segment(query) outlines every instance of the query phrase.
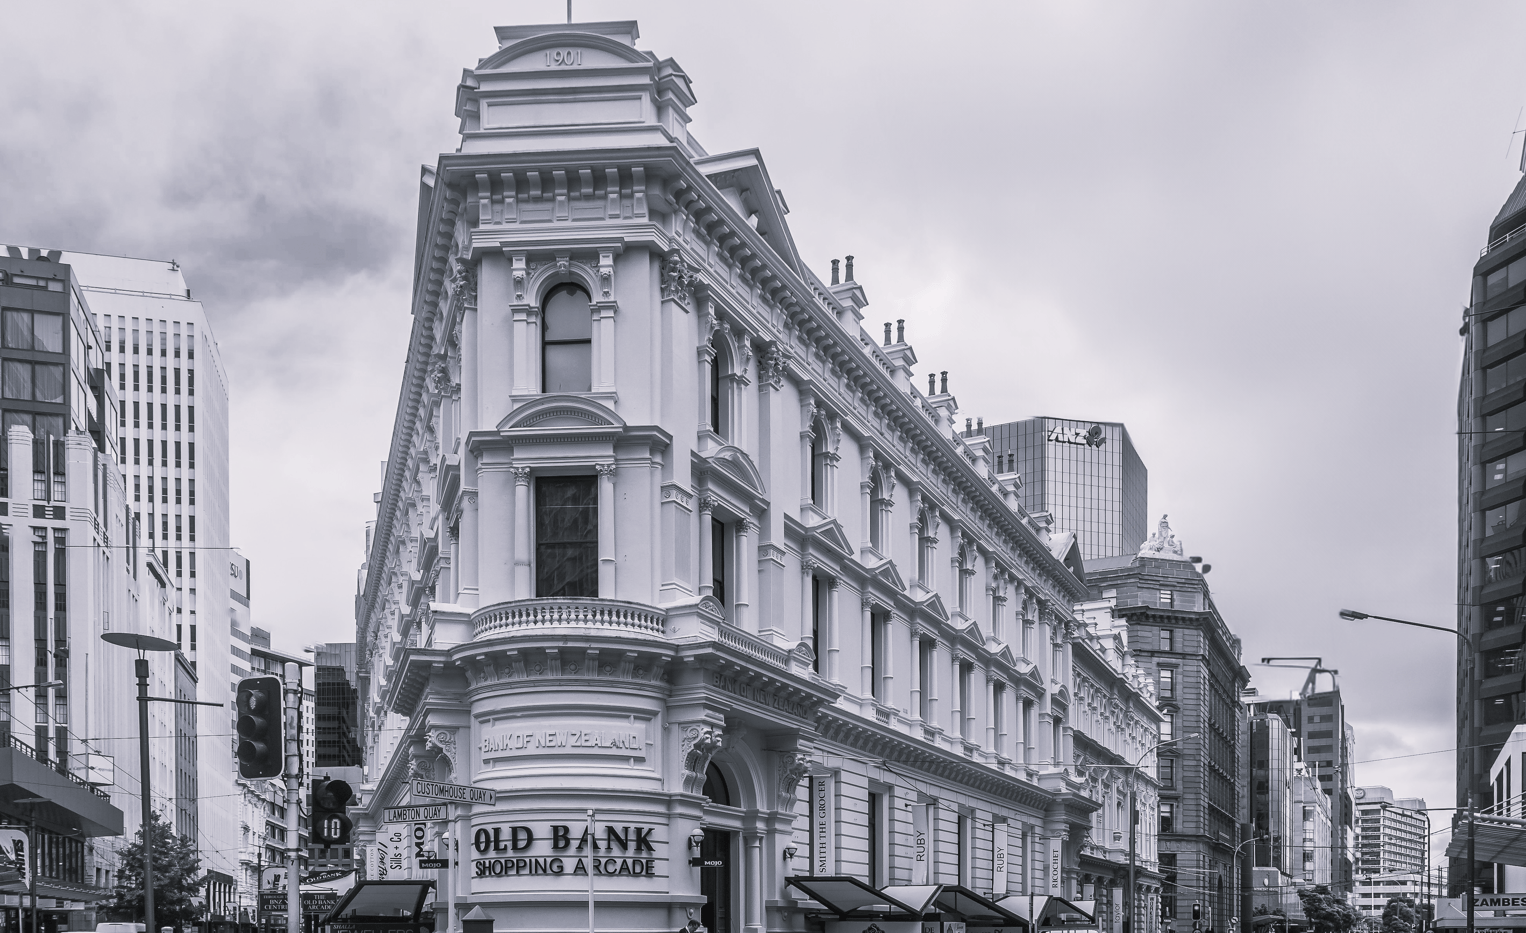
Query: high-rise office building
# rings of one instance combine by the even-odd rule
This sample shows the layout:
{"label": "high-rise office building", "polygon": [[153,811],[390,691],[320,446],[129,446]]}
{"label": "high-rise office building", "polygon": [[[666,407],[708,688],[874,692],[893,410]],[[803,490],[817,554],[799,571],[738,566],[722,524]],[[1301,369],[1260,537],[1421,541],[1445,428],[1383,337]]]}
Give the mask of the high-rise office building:
{"label": "high-rise office building", "polygon": [[314,660],[315,724],[314,768],[357,767],[362,764],[357,718],[358,700],[356,685],[356,646],[354,642],[322,644],[316,647]]}
{"label": "high-rise office building", "polygon": [[1252,716],[1272,714],[1279,716],[1287,726],[1294,743],[1294,757],[1305,764],[1311,777],[1328,797],[1331,825],[1331,883],[1348,892],[1355,876],[1354,769],[1355,733],[1345,718],[1343,700],[1333,672],[1316,666],[1310,672],[1298,696],[1285,699],[1260,700],[1251,706]]}
{"label": "high-rise office building", "polygon": [[[195,300],[176,262],[65,252],[59,258],[73,267],[102,337],[103,356],[121,404],[103,433],[112,436],[128,502],[141,529],[141,544],[155,552],[171,578],[174,638],[197,674],[198,700],[233,706],[228,678],[220,673],[229,656],[229,535],[228,380],[203,304]],[[197,843],[204,867],[230,875],[238,829],[234,794],[232,742],[200,742],[197,748]],[[211,677],[199,669],[203,657],[218,667]]]}
{"label": "high-rise office building", "polygon": [[982,428],[991,441],[991,457],[999,472],[1017,472],[1022,476],[1021,501],[1027,512],[1051,514],[1057,529],[1077,534],[1084,560],[1135,555],[1148,534],[1148,472],[1122,423],[1038,417]]}
{"label": "high-rise office building", "polygon": [[[1470,305],[1463,319],[1463,358],[1458,399],[1459,464],[1458,515],[1458,629],[1465,637],[1458,647],[1457,678],[1456,805],[1486,805],[1491,796],[1486,772],[1515,725],[1526,722],[1526,693],[1522,693],[1521,676],[1526,670],[1521,653],[1526,637],[1526,522],[1522,522],[1521,507],[1526,500],[1526,180],[1523,176],[1489,227],[1486,244],[1473,268]],[[1466,860],[1456,860],[1449,874],[1458,886],[1466,883]],[[1476,876],[1486,892],[1492,885],[1489,869],[1482,862]]]}
{"label": "high-rise office building", "polygon": [[[0,719],[0,763],[11,787],[5,799],[30,798],[31,803],[0,803],[0,824],[16,827],[36,819],[40,851],[57,854],[38,865],[39,892],[52,901],[39,918],[43,927],[87,928],[117,874],[121,832],[137,829],[141,783],[132,652],[101,642],[102,632],[129,631],[168,636],[174,587],[157,558],[138,546],[134,519],[126,498],[111,430],[119,404],[103,349],[104,338],[75,272],[56,251],[0,246],[0,493],[0,688]],[[152,805],[173,826],[177,801],[170,703],[150,708]],[[164,693],[173,689],[173,658],[161,653],[150,658],[150,680]],[[0,906],[7,929],[19,929],[15,906]]]}
{"label": "high-rise office building", "polygon": [[1127,622],[1130,648],[1136,662],[1156,683],[1157,702],[1162,716],[1160,739],[1176,741],[1159,752],[1160,768],[1173,776],[1159,786],[1158,845],[1163,882],[1162,917],[1169,921],[1191,921],[1191,901],[1201,901],[1205,928],[1228,931],[1229,919],[1249,912],[1241,903],[1242,825],[1248,818],[1240,799],[1245,708],[1239,699],[1250,675],[1241,662],[1241,641],[1230,630],[1213,601],[1204,576],[1189,559],[1164,519],[1136,555],[1086,561],[1086,578],[1095,598],[1114,600],[1116,616]]}
{"label": "high-rise office building", "polygon": [[1389,788],[1381,785],[1353,788],[1356,811],[1355,905],[1366,917],[1380,919],[1389,899],[1399,896],[1420,900],[1429,864],[1428,856],[1430,825],[1425,801],[1420,798],[1396,798]]}

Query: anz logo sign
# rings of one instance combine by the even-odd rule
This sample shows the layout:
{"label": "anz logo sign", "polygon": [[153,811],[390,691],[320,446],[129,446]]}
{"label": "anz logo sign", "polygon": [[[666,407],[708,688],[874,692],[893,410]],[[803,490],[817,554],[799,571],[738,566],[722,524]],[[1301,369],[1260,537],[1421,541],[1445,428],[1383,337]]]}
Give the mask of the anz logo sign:
{"label": "anz logo sign", "polygon": [[1047,434],[1047,442],[1056,443],[1097,448],[1103,447],[1106,441],[1102,425],[1093,424],[1088,430],[1075,429],[1051,428]]}

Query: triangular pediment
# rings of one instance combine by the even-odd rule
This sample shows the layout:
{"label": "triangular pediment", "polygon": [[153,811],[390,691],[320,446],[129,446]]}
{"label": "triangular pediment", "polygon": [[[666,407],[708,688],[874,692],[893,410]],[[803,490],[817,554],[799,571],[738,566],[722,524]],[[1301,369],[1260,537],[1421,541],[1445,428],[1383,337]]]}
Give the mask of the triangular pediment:
{"label": "triangular pediment", "polygon": [[932,592],[925,598],[918,602],[919,607],[925,612],[935,618],[946,622],[951,618],[941,598],[936,592]]}
{"label": "triangular pediment", "polygon": [[578,395],[548,395],[518,407],[498,423],[497,429],[502,432],[593,430],[601,432],[621,430],[626,424],[615,412],[596,401]]}
{"label": "triangular pediment", "polygon": [[836,519],[827,519],[805,528],[804,536],[807,541],[815,541],[843,557],[850,558],[854,556],[854,549],[844,533],[840,524]]}
{"label": "triangular pediment", "polygon": [[906,591],[906,583],[899,573],[893,561],[889,559],[884,559],[878,564],[870,568],[870,572],[874,578],[889,587],[902,592]]}
{"label": "triangular pediment", "polygon": [[799,275],[803,267],[790,232],[784,219],[786,208],[769,177],[759,150],[750,149],[710,156],[695,160],[695,165],[720,192],[723,199],[743,223],[750,223],[755,216],[755,229],[779,257]]}
{"label": "triangular pediment", "polygon": [[1011,650],[1010,646],[1004,644],[994,652],[994,657],[1010,666],[1016,666],[1016,659]]}
{"label": "triangular pediment", "polygon": [[977,620],[965,618],[960,626],[960,620],[955,620],[955,624],[961,635],[979,645],[984,646],[985,642],[985,635]]}

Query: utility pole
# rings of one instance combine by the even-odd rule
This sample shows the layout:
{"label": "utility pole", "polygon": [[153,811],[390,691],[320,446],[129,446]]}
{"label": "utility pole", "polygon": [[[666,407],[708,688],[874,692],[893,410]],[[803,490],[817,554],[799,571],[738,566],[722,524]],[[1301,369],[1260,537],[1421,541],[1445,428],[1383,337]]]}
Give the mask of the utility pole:
{"label": "utility pole", "polygon": [[299,857],[301,746],[298,731],[299,711],[302,698],[301,670],[298,664],[289,662],[284,665],[285,760],[287,847],[287,933],[300,933],[302,919],[300,907],[300,874]]}

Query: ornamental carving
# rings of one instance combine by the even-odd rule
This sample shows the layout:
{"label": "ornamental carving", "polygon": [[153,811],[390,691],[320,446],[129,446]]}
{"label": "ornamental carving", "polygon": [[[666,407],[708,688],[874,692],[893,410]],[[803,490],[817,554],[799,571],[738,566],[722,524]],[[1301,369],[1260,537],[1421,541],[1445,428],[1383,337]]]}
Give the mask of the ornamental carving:
{"label": "ornamental carving", "polygon": [[661,259],[660,266],[661,298],[675,300],[687,310],[692,303],[692,290],[697,278],[695,272],[676,250]]}
{"label": "ornamental carving", "polygon": [[812,760],[809,753],[796,751],[780,753],[779,781],[777,791],[777,809],[783,813],[791,813],[796,802],[798,785],[808,771]]}
{"label": "ornamental carving", "polygon": [[469,308],[475,308],[477,301],[477,284],[475,271],[469,263],[461,263],[457,266],[451,282],[452,292],[458,296],[463,306]]}
{"label": "ornamental carving", "polygon": [[779,346],[775,345],[768,349],[760,361],[759,366],[759,376],[761,384],[776,389],[782,388],[782,379],[785,366],[784,356]]}
{"label": "ornamental carving", "polygon": [[707,770],[713,756],[724,744],[724,733],[722,729],[709,725],[692,725],[685,731],[681,744],[681,757],[683,769],[683,792],[693,794],[702,794]]}
{"label": "ornamental carving", "polygon": [[457,750],[456,735],[453,731],[441,729],[431,733],[426,740],[426,747],[435,751],[448,764],[452,778],[457,774]]}

